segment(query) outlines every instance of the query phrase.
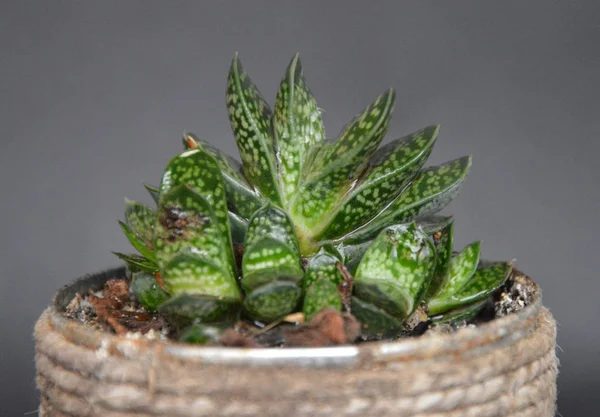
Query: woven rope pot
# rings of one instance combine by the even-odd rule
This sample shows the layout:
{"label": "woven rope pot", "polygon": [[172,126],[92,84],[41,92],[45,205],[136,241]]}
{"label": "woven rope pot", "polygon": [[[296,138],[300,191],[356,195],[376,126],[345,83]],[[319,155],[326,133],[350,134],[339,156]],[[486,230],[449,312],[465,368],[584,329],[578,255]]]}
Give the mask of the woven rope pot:
{"label": "woven rope pot", "polygon": [[323,348],[215,348],[142,340],[134,340],[102,332],[63,316],[62,311],[76,293],[101,288],[106,280],[124,276],[124,269],[115,269],[81,278],[58,292],[51,306],[42,314],[35,327],[37,382],[41,395],[40,416],[92,416],[121,417],[144,416],[406,416],[553,416],[555,411],[557,364],[555,349],[556,326],[552,316],[541,304],[541,294],[537,286],[534,302],[518,313],[494,320],[474,328],[463,328],[454,333],[429,335],[401,341],[364,343],[360,345]]}

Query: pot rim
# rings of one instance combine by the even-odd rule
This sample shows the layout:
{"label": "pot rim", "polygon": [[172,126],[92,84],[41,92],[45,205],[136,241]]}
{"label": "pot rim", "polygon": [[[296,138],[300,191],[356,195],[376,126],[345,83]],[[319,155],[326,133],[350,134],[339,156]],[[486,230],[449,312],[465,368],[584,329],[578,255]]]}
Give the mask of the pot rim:
{"label": "pot rim", "polygon": [[70,342],[97,350],[104,353],[120,355],[133,360],[151,360],[157,354],[179,360],[218,365],[253,366],[274,366],[291,365],[315,368],[330,367],[342,367],[349,368],[388,364],[392,362],[398,366],[418,362],[444,362],[456,360],[457,355],[463,357],[479,356],[499,347],[509,345],[524,337],[537,327],[536,318],[542,307],[541,289],[527,276],[515,270],[515,275],[534,287],[533,302],[518,312],[472,327],[465,327],[448,334],[427,334],[414,338],[391,341],[375,341],[352,345],[329,347],[289,347],[284,348],[268,347],[253,348],[239,347],[218,347],[190,345],[177,342],[129,338],[101,331],[63,316],[64,309],[76,294],[92,289],[100,289],[107,280],[125,278],[125,267],[106,269],[99,273],[86,275],[61,288],[44,314],[53,328]]}

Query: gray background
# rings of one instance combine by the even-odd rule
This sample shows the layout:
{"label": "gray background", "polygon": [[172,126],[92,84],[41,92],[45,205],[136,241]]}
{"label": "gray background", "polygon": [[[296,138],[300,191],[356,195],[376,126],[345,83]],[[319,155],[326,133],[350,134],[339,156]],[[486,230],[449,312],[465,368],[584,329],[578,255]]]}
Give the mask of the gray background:
{"label": "gray background", "polygon": [[475,163],[460,198],[447,209],[457,217],[457,246],[482,238],[484,256],[496,259],[517,258],[519,266],[543,286],[545,301],[558,319],[561,369],[559,410],[563,416],[593,415],[591,405],[600,385],[600,334],[598,327],[600,281],[596,270],[598,250],[600,104],[600,6],[595,2],[519,1],[388,2],[364,1],[240,2],[2,2],[0,8],[0,182],[0,282],[0,415],[17,416],[36,409],[31,326],[58,287],[80,275],[118,264],[109,250],[128,251],[128,246],[115,220],[122,215],[123,196],[148,201],[141,181],[157,182],[168,159],[180,150],[180,133],[187,128],[231,153],[236,152],[224,105],[225,78],[232,55],[236,50],[265,96],[272,101],[286,65],[294,52],[300,51],[308,81],[325,113],[325,125],[331,135],[389,85],[398,88],[397,104],[388,139],[435,122],[443,125],[432,164],[472,152]]}

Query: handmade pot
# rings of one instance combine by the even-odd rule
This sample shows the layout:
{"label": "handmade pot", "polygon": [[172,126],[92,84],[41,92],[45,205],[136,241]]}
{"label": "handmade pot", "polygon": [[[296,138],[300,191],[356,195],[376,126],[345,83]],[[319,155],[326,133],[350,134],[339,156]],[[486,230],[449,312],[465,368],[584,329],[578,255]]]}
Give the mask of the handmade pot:
{"label": "handmade pot", "polygon": [[170,342],[129,339],[100,331],[64,317],[62,313],[75,294],[102,288],[106,280],[125,276],[124,269],[114,269],[81,278],[60,290],[35,326],[37,382],[41,395],[40,416],[335,416],[553,416],[555,411],[557,364],[555,349],[556,326],[552,316],[542,305],[540,288],[523,277],[534,289],[533,302],[517,313],[474,327],[466,327],[449,334],[426,334],[419,338],[326,348],[237,348],[201,347]]}

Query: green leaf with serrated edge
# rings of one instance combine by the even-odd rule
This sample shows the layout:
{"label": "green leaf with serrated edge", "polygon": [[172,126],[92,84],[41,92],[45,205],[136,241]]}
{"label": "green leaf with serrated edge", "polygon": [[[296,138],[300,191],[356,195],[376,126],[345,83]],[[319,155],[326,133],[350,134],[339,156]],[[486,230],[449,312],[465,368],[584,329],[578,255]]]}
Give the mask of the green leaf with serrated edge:
{"label": "green leaf with serrated edge", "polygon": [[127,238],[134,248],[144,257],[152,261],[156,260],[155,252],[146,245],[143,240],[138,237],[131,229],[128,225],[123,222],[119,221],[119,224]]}
{"label": "green leaf with serrated edge", "polygon": [[296,190],[302,173],[305,160],[310,149],[323,142],[325,134],[320,112],[313,96],[306,84],[299,56],[296,54],[291,61],[277,93],[274,109],[274,117],[273,122],[277,140],[277,152],[279,163],[279,173],[284,204],[288,201]]}
{"label": "green leaf with serrated edge", "polygon": [[463,251],[451,258],[446,275],[443,280],[439,289],[436,293],[434,298],[445,299],[457,293],[471,278],[475,272],[479,263],[480,251],[480,242],[474,242],[466,247]]}
{"label": "green leaf with serrated edge", "polygon": [[200,139],[191,133],[187,132],[183,134],[183,142],[186,149],[191,149],[200,147],[214,157],[220,169],[222,175],[226,193],[227,201],[227,205],[230,211],[247,220],[251,217],[253,213],[265,204],[265,200],[247,181],[243,174],[241,165],[238,161],[222,152],[218,149],[207,142]]}
{"label": "green leaf with serrated edge", "polygon": [[389,224],[404,223],[431,215],[441,210],[457,196],[460,188],[468,173],[471,165],[471,156],[455,159],[439,166],[424,169],[420,172],[407,189],[403,192],[378,215],[368,223],[345,237],[350,241],[361,241],[371,238]]}
{"label": "green leaf with serrated edge", "polygon": [[370,157],[376,150],[386,133],[395,97],[395,92],[391,89],[379,97],[347,126],[336,142],[331,146],[326,146],[324,151],[319,152],[310,166],[310,171],[306,176],[301,186],[290,202],[290,208],[295,224],[299,226],[299,235],[301,246],[306,247],[310,246],[310,240],[321,233],[322,229],[329,223],[331,213],[339,201],[346,193],[354,181],[367,164]]}
{"label": "green leaf with serrated edge", "polygon": [[335,215],[327,227],[318,238],[323,239],[333,239],[344,235],[354,230],[372,218],[390,203],[406,186],[419,171],[429,156],[438,134],[439,126],[435,125],[427,127],[388,144],[379,150],[371,157],[367,171],[363,174],[357,183],[340,204]]}
{"label": "green leaf with serrated edge", "polygon": [[383,230],[374,241],[361,260],[354,277],[354,296],[364,301],[384,310],[395,317],[401,319],[410,315],[428,287],[435,263],[435,249],[433,244],[423,232],[417,228],[415,224],[391,226]]}
{"label": "green leaf with serrated edge", "polygon": [[160,199],[160,192],[159,188],[146,183],[142,183],[151,196],[153,200],[156,204],[158,204]]}
{"label": "green leaf with serrated edge", "polygon": [[427,298],[430,298],[437,294],[444,281],[447,277],[453,250],[453,223],[451,223],[440,232],[440,236],[434,239],[434,244],[437,256],[435,269],[433,274],[432,281],[427,293]]}
{"label": "green leaf with serrated edge", "polygon": [[165,193],[161,193],[161,204],[158,211],[157,222],[155,226],[154,246],[158,265],[162,270],[165,266],[176,254],[186,252],[194,253],[214,262],[232,277],[236,276],[231,268],[232,260],[225,247],[230,244],[221,231],[211,204],[201,195],[187,185],[181,185]]}
{"label": "green leaf with serrated edge", "polygon": [[175,256],[166,264],[162,270],[161,276],[166,287],[173,296],[184,294],[219,297],[232,300],[241,300],[241,294],[235,277],[231,276],[228,270],[215,262],[193,252],[180,253]]}
{"label": "green leaf with serrated edge", "polygon": [[164,291],[158,284],[154,275],[155,274],[144,272],[138,272],[133,275],[132,282],[130,286],[130,290],[135,300],[145,308],[150,311],[156,311],[159,305],[166,301],[169,297],[169,294]]}
{"label": "green leaf with serrated edge", "polygon": [[429,300],[427,304],[430,316],[432,316],[450,311],[484,299],[497,289],[504,284],[512,271],[513,262],[497,262],[491,263],[485,262],[481,262],[478,268],[466,284],[453,295],[445,299],[435,299]]}
{"label": "green leaf with serrated edge", "polygon": [[[173,158],[169,163],[164,172],[160,188],[161,200],[165,199],[165,195],[171,190],[184,184],[190,187],[205,199],[211,208],[217,228],[220,233],[221,247],[224,251],[224,255],[229,261],[232,275],[237,275],[233,252],[230,227],[224,186],[220,169],[214,157],[201,148],[186,151]],[[165,206],[162,201],[160,207]],[[165,215],[164,211],[160,214]]]}
{"label": "green leaf with serrated edge", "polygon": [[143,204],[132,200],[125,199],[125,222],[133,233],[149,248],[152,249],[153,234],[153,230],[156,214],[154,210]]}
{"label": "green leaf with serrated edge", "polygon": [[472,319],[480,312],[487,302],[487,298],[482,300],[471,304],[469,304],[464,307],[449,311],[445,313],[436,315],[430,318],[431,322],[436,325],[440,324],[449,323],[455,323]]}
{"label": "green leaf with serrated edge", "polygon": [[280,206],[282,203],[277,172],[271,110],[266,102],[243,68],[236,53],[233,59],[227,83],[226,101],[228,109],[229,118],[243,164],[243,169],[246,176],[260,191],[264,195],[275,204]]}
{"label": "green leaf with serrated edge", "polygon": [[124,261],[132,272],[142,271],[149,272],[153,273],[158,271],[158,265],[154,262],[142,256],[135,254],[125,254],[117,252],[111,252],[120,259]]}
{"label": "green leaf with serrated edge", "polygon": [[328,308],[341,311],[343,307],[342,297],[339,291],[338,286],[327,277],[322,277],[316,279],[308,288],[305,294],[303,308],[306,323],[308,322],[318,313],[324,309]]}
{"label": "green leaf with serrated edge", "polygon": [[265,322],[271,322],[287,315],[296,310],[302,295],[302,290],[295,284],[288,281],[275,281],[256,289],[246,296],[244,303],[244,307],[247,312],[253,319]]}

